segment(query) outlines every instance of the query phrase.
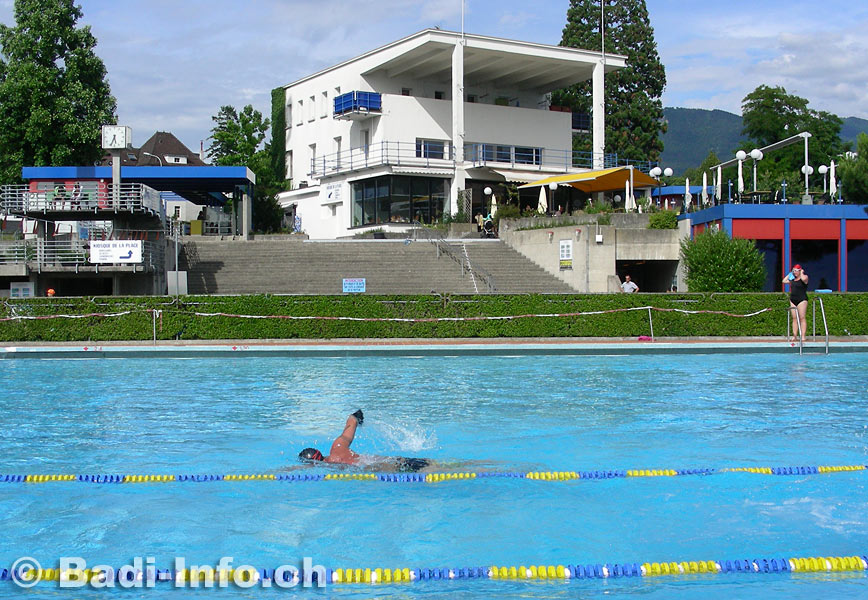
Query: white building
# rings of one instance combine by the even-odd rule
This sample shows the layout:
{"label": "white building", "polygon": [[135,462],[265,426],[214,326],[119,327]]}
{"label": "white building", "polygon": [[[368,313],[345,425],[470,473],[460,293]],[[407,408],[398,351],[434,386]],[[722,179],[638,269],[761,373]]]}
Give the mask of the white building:
{"label": "white building", "polygon": [[[603,74],[625,66],[625,57],[584,50],[428,29],[286,85],[286,121],[287,177],[295,188],[279,195],[280,206],[301,218],[301,229],[315,239],[332,239],[375,228],[400,231],[414,221],[428,223],[459,211],[474,214],[488,206],[482,190],[496,182],[528,182],[550,175],[607,167],[604,152]],[[573,115],[550,105],[550,92],[589,79],[593,80],[593,155],[579,156],[572,151]]]}

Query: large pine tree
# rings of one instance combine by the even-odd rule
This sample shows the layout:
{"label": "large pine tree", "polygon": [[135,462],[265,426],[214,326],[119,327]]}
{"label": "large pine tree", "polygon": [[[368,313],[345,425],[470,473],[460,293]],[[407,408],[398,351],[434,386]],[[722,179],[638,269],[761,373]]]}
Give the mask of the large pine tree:
{"label": "large pine tree", "polygon": [[[560,45],[597,51],[601,50],[601,1],[605,4],[605,52],[626,56],[626,68],[606,75],[605,92],[606,120],[606,153],[617,153],[620,158],[657,161],[663,148],[660,134],[666,131],[661,98],[666,82],[665,71],[659,57],[645,0],[571,0]],[[592,83],[587,81],[553,93],[553,103],[571,107],[574,112],[592,113]],[[586,135],[575,138],[574,148],[582,150],[591,150],[591,137]]]}
{"label": "large pine tree", "polygon": [[16,0],[14,11],[16,24],[12,27],[0,25],[0,153],[0,184],[20,181],[22,166],[90,165],[102,156],[100,145],[100,125],[115,122],[115,100],[110,91],[103,62],[94,52],[96,41],[88,26],[78,28],[77,22],[83,14],[72,0]]}

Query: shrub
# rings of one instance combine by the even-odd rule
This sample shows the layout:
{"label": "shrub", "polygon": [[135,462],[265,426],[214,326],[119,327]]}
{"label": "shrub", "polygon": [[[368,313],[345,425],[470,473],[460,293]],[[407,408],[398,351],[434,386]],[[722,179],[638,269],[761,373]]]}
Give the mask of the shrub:
{"label": "shrub", "polygon": [[749,292],[762,290],[766,276],[766,271],[763,257],[751,240],[741,239],[732,239],[725,231],[703,231],[692,240],[686,239],[681,242],[681,254],[689,290],[693,292]]}
{"label": "shrub", "polygon": [[678,224],[677,219],[677,215],[675,211],[666,210],[649,214],[649,229],[677,229]]}

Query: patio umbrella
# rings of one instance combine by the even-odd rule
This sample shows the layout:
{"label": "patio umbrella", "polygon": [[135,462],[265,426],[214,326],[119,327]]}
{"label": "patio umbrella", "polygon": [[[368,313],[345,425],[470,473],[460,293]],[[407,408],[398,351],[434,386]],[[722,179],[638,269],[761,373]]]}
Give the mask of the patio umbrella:
{"label": "patio umbrella", "polygon": [[830,164],[830,182],[829,186],[830,193],[830,197],[834,199],[836,193],[837,193],[836,166],[833,160]]}
{"label": "patio umbrella", "polygon": [[689,182],[689,178],[685,178],[685,185],[684,204],[683,204],[685,212],[687,211],[690,205],[691,200],[692,196],[691,197]]}
{"label": "patio umbrella", "polygon": [[716,198],[719,203],[722,198],[722,167],[718,166],[717,172],[716,189]]}
{"label": "patio umbrella", "polygon": [[703,172],[703,178],[702,191],[701,196],[703,205],[708,205],[709,203],[708,187],[707,182],[707,172]]}
{"label": "patio umbrella", "polygon": [[625,211],[628,212],[635,210],[637,206],[630,187],[630,182],[626,180],[625,185]]}
{"label": "patio umbrella", "polygon": [[540,191],[538,203],[538,207],[537,209],[539,214],[544,214],[548,211],[548,206],[546,194],[544,186],[540,186]]}
{"label": "patio umbrella", "polygon": [[492,194],[491,199],[491,207],[489,213],[493,217],[495,216],[498,208],[496,196]]}
{"label": "patio umbrella", "polygon": [[738,173],[737,190],[740,195],[744,192],[743,167],[743,161],[739,160],[738,163]]}

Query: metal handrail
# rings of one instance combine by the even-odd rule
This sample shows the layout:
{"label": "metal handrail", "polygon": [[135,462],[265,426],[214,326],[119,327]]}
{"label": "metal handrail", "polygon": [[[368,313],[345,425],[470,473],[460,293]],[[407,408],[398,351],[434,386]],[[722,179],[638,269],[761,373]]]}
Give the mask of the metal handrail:
{"label": "metal handrail", "polygon": [[825,333],[825,353],[828,354],[829,352],[829,335],[824,306],[822,298],[815,298],[815,304],[818,300],[821,308],[821,312]]}
{"label": "metal handrail", "polygon": [[430,238],[429,241],[435,245],[438,260],[443,253],[461,266],[462,276],[468,271],[471,275],[479,277],[486,286],[489,292],[492,293],[497,289],[492,275],[482,268],[473,266],[468,258],[458,256],[445,240],[438,238]]}
{"label": "metal handrail", "polygon": [[[0,242],[0,264],[23,264],[40,272],[43,268],[53,266],[77,266],[90,265],[90,247],[87,240],[49,240],[36,239],[8,242]],[[161,269],[164,255],[163,244],[157,241],[143,240],[142,265],[148,269]],[[111,263],[117,265],[124,263]]]}

